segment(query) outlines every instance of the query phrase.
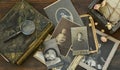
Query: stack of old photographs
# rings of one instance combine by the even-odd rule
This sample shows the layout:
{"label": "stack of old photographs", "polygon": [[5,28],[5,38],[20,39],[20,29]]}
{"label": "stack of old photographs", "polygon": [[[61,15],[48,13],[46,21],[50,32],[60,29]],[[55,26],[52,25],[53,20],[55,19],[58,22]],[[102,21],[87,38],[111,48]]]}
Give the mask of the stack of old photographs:
{"label": "stack of old photographs", "polygon": [[[119,44],[119,41],[95,29],[95,27],[94,22],[91,16],[87,14],[86,14],[79,16],[75,9],[70,0],[59,0],[44,8],[45,11],[48,16],[49,19],[54,22],[55,28],[52,34],[48,36],[42,45],[41,44],[39,49],[34,55],[35,58],[47,66],[48,69],[55,70],[81,70],[78,68],[81,68],[91,70],[103,70],[107,69],[108,66]],[[105,49],[103,48],[107,48],[109,50],[104,51]],[[104,53],[102,52],[103,50],[104,52]],[[67,4],[69,5],[66,5]]]}
{"label": "stack of old photographs", "polygon": [[[48,36],[48,38],[46,38],[47,40],[45,40],[45,42],[43,43],[43,45],[41,45],[42,46],[42,48],[39,48],[39,50],[35,53],[34,57],[38,60],[44,64],[48,67],[48,69],[53,69],[54,70],[60,69],[60,70],[67,70],[67,69],[70,70],[70,69],[73,69],[71,67],[73,67],[73,68],[76,67],[79,64],[80,60],[83,57],[78,55],[87,55],[96,51],[97,52],[96,49],[98,48],[96,46],[94,46],[94,48],[89,46],[91,46],[91,44],[89,44],[89,39],[88,39],[90,34],[87,33],[91,30],[88,30],[88,27],[87,26],[81,26],[77,24],[75,22],[73,22],[68,19],[65,18],[61,18],[61,19],[58,25],[58,23],[54,31],[51,36]],[[94,37],[91,38],[91,40],[93,40],[93,42],[96,42],[94,41]],[[89,28],[92,28],[92,26],[89,26]],[[94,51],[93,49],[96,48]],[[89,49],[92,48],[92,50]],[[94,44],[95,45],[95,43]],[[42,49],[43,48],[43,49]],[[59,59],[58,59],[59,58]]]}
{"label": "stack of old photographs", "polygon": [[[43,44],[44,45],[41,45],[39,49],[34,55],[35,58],[44,64],[49,68],[47,69],[58,70],[78,70],[82,68],[90,70],[106,70],[117,48],[120,42],[114,38],[101,32],[100,31],[95,29],[96,30],[93,30],[97,32],[96,36],[97,35],[95,39],[92,29],[93,28],[92,25],[89,24],[92,23],[90,15],[82,15],[81,17],[84,22],[86,26],[80,26],[77,24],[65,18],[62,18],[59,23],[56,27],[53,33],[47,37]],[[93,43],[89,41],[93,41],[94,43],[94,47],[93,45],[92,47]],[[82,41],[84,43],[78,42],[82,40]],[[87,17],[88,19],[85,21],[84,21]],[[90,34],[90,30],[91,28],[91,32]],[[93,37],[91,36],[92,34],[93,36]],[[97,41],[94,40],[98,39],[97,40]],[[87,21],[88,20],[90,21]],[[99,47],[96,47],[97,46]]]}

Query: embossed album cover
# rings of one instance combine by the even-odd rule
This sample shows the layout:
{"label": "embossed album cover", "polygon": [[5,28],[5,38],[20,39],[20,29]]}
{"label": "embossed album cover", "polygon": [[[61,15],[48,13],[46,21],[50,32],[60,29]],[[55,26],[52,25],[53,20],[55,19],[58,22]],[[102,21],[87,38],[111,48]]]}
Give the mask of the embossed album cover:
{"label": "embossed album cover", "polygon": [[0,25],[0,52],[3,58],[4,57],[8,62],[16,64],[20,64],[35,50],[36,50],[39,45],[40,45],[51,30],[53,27],[53,25],[50,20],[49,20],[45,17],[42,15],[29,4],[25,1],[24,0],[22,1],[17,3],[3,18],[2,20],[1,18]]}
{"label": "embossed album cover", "polygon": [[80,17],[79,16],[79,15],[75,9],[71,1],[72,0],[59,0],[50,5],[44,8],[45,11],[49,19],[52,20],[55,25],[57,25],[59,22],[61,18],[62,17],[66,18],[73,22],[75,22],[82,26],[84,25]]}

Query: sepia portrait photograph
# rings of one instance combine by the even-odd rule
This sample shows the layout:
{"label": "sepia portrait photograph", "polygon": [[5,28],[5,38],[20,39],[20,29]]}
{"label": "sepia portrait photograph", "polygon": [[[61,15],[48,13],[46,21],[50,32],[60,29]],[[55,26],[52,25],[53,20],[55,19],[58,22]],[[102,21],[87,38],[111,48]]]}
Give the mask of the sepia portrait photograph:
{"label": "sepia portrait photograph", "polygon": [[84,56],[80,62],[80,64],[79,65],[87,69],[91,68],[93,70],[107,70],[108,65],[109,67],[110,60],[111,62],[113,55],[114,57],[115,51],[116,51],[118,46],[120,42],[116,39],[101,32],[97,30],[97,36],[99,44],[98,48],[99,48],[97,53],[93,54],[91,54]]}
{"label": "sepia portrait photograph", "polygon": [[71,44],[72,44],[71,35],[71,27],[79,27],[79,25],[75,24],[77,23],[72,22],[69,20],[65,18],[62,18],[60,22],[56,27],[52,35],[52,38],[55,38],[56,40],[61,53],[61,55],[67,56],[66,55],[67,53],[70,48]]}
{"label": "sepia portrait photograph", "polygon": [[85,26],[81,27],[72,27],[71,29],[71,33],[72,37],[71,35],[72,41],[73,56],[74,55],[87,54],[89,53],[89,49],[88,38],[87,27]]}

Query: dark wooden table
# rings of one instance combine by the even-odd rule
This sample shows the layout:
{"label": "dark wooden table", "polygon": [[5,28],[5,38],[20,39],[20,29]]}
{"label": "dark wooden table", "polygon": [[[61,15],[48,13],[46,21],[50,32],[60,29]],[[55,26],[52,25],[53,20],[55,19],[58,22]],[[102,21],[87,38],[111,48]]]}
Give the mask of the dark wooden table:
{"label": "dark wooden table", "polygon": [[[33,58],[31,54],[30,58],[27,59],[23,64],[19,66],[8,63],[1,57],[0,58],[0,70],[46,70],[46,66],[45,66],[38,61],[34,58]],[[46,16],[45,11],[44,13],[43,8],[52,3],[56,1],[57,0],[25,0],[27,1],[35,8],[41,13]],[[12,8],[15,4],[16,3],[22,0],[0,0],[0,19]],[[73,3],[76,9],[80,15],[88,12],[86,11],[88,10],[87,7],[90,3],[92,0],[72,0]],[[119,46],[115,55],[113,58],[113,60],[112,60],[108,69],[109,70],[120,70],[120,65],[119,67],[120,63],[120,46]],[[116,33],[115,33],[111,35],[119,40],[120,40],[120,28]]]}

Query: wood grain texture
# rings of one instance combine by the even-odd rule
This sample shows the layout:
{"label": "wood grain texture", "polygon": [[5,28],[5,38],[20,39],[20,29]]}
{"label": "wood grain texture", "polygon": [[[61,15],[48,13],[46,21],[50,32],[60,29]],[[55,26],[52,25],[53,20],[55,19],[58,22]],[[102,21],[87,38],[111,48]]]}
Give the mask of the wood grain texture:
{"label": "wood grain texture", "polygon": [[[23,64],[19,66],[8,63],[1,57],[0,58],[0,70],[47,70],[46,66],[42,64],[34,58],[33,58],[31,54],[30,58],[27,59]],[[45,11],[44,13],[43,8],[56,1],[57,0],[25,0],[27,1],[36,9],[41,13],[46,16]],[[23,0],[0,0],[0,20],[14,5],[18,2]],[[87,13],[88,9],[87,7],[90,3],[92,0],[72,0],[73,4],[75,7],[78,13],[81,14]],[[116,56],[112,58],[114,59],[112,60],[110,65],[108,69],[109,70],[120,70],[120,65],[119,67],[120,63],[120,45],[115,55]],[[115,33],[111,35],[119,40],[120,40],[120,28],[116,33]]]}

